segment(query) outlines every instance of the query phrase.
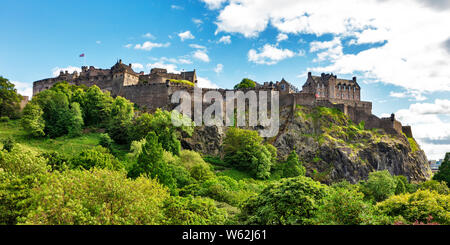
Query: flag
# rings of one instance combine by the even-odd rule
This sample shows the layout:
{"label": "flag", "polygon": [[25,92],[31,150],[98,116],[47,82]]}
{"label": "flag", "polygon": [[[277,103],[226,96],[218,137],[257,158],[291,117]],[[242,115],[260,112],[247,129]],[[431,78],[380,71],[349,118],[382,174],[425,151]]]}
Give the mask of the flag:
{"label": "flag", "polygon": [[85,57],[85,54],[83,53],[78,57]]}

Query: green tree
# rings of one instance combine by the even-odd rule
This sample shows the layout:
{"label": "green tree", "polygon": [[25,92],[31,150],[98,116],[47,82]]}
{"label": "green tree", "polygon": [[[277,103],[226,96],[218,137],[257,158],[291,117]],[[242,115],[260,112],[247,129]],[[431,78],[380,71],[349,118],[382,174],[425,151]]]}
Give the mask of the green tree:
{"label": "green tree", "polygon": [[113,142],[113,141],[107,133],[105,133],[100,135],[100,139],[99,144],[103,147],[109,150],[111,150]]}
{"label": "green tree", "polygon": [[306,172],[305,168],[299,160],[297,153],[296,153],[294,149],[288,156],[283,168],[283,177],[288,177],[286,178],[299,176],[301,175],[304,176]]}
{"label": "green tree", "polygon": [[121,171],[113,171],[105,169],[93,169],[89,171],[71,170],[61,172],[57,171],[47,175],[42,184],[32,190],[29,200],[30,204],[27,214],[19,220],[21,224],[34,225],[157,225],[163,222],[163,203],[169,196],[166,188],[157,183],[157,181],[142,177],[135,179],[126,178],[126,173]]}
{"label": "green tree", "polygon": [[[82,107],[84,115],[84,121],[86,126],[92,126],[90,125],[101,126],[105,126],[108,122],[111,115],[111,107],[114,101],[114,99],[107,93],[103,93],[100,88],[95,85],[88,88],[84,94],[79,92],[76,98]],[[80,103],[81,99],[82,103]]]}
{"label": "green tree", "polygon": [[164,213],[166,218],[165,223],[167,225],[223,225],[225,222],[227,217],[226,212],[222,210],[217,208],[215,204],[212,200],[208,198],[194,197],[170,197],[166,202],[164,208]]}
{"label": "green tree", "polygon": [[5,78],[0,76],[0,117],[6,116],[10,118],[17,118],[19,114],[20,108],[20,103],[22,99],[22,96],[18,94],[14,84],[9,81],[9,80]]}
{"label": "green tree", "polygon": [[150,132],[146,138],[146,143],[143,145],[141,154],[138,157],[137,162],[132,168],[129,173],[129,177],[135,178],[143,174],[145,174],[152,178],[156,178],[163,184],[167,186],[173,191],[176,187],[176,181],[167,163],[164,158],[162,145],[158,142],[158,138],[154,132]]}
{"label": "green tree", "polygon": [[436,191],[438,193],[444,195],[449,195],[450,193],[450,189],[444,181],[438,182],[440,181],[432,180],[428,180],[430,181],[426,181],[419,184],[419,189],[424,190]]}
{"label": "green tree", "polygon": [[358,225],[380,223],[387,222],[388,219],[375,216],[373,213],[373,209],[372,205],[364,200],[364,195],[354,189],[350,189],[337,187],[331,189],[329,194],[323,199],[323,204],[319,207],[313,220],[315,224],[328,225]]}
{"label": "green tree", "polygon": [[450,225],[450,195],[441,195],[434,191],[426,190],[418,190],[417,192],[410,194],[410,193],[393,196],[382,202],[376,204],[376,211],[381,214],[393,217],[399,217],[405,219],[408,223],[413,223],[417,221],[427,223],[431,215],[433,222],[438,222],[439,224]]}
{"label": "green tree", "polygon": [[102,168],[114,170],[119,170],[124,168],[123,164],[119,161],[112,155],[110,154],[109,150],[105,148],[100,146],[95,147],[90,149],[86,149],[82,151],[76,156],[71,159],[70,162],[72,168],[78,168],[87,170],[91,169],[95,167],[98,168]]}
{"label": "green tree", "polygon": [[444,161],[442,162],[438,172],[433,176],[433,179],[439,181],[445,181],[450,188],[450,152],[449,152],[447,153],[446,153]]}
{"label": "green tree", "polygon": [[73,102],[71,105],[70,111],[71,113],[70,114],[68,126],[68,135],[73,137],[74,136],[80,136],[82,133],[84,122],[82,116],[82,112],[80,106],[77,102]]}
{"label": "green tree", "polygon": [[311,220],[321,203],[321,201],[327,194],[328,187],[307,177],[301,176],[285,179],[269,184],[259,195],[251,198],[243,204],[241,218],[244,224],[267,225],[293,225],[310,224]]}
{"label": "green tree", "polygon": [[40,106],[32,101],[26,105],[23,111],[23,115],[21,119],[21,124],[25,131],[29,134],[35,137],[41,137],[45,135],[44,131],[45,125],[45,121],[43,118],[43,113],[44,113]]}
{"label": "green tree", "polygon": [[111,107],[110,119],[108,124],[107,131],[110,136],[116,143],[123,144],[129,143],[130,138],[129,135],[129,128],[131,127],[134,114],[134,108],[132,103],[122,97],[118,96],[114,101]]}
{"label": "green tree", "polygon": [[406,177],[401,175],[397,175],[399,176],[394,176],[394,179],[396,183],[395,195],[406,193],[408,188],[409,183]]}
{"label": "green tree", "polygon": [[395,180],[387,169],[382,171],[378,171],[370,173],[367,181],[361,183],[361,190],[364,194],[367,200],[371,200],[375,202],[379,202],[384,200],[395,194],[396,184]]}
{"label": "green tree", "polygon": [[235,85],[234,89],[249,88],[255,88],[256,86],[256,82],[250,79],[246,78],[244,78],[239,84]]}
{"label": "green tree", "polygon": [[275,159],[272,159],[273,155],[262,143],[262,139],[256,131],[233,128],[228,128],[223,144],[224,154],[224,161],[229,165],[248,172],[255,177],[261,179],[269,178],[271,167]]}

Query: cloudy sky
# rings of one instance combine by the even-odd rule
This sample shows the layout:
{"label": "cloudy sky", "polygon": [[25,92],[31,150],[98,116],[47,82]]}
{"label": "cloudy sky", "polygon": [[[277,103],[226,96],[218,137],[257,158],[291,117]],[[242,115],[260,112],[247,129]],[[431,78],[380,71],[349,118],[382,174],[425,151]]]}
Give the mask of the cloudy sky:
{"label": "cloudy sky", "polygon": [[[163,67],[174,72],[197,69],[201,86],[231,88],[245,76],[260,82],[286,80],[300,88],[305,81],[307,72],[319,73],[333,73],[343,78],[357,77],[362,89],[362,100],[373,101],[373,113],[382,117],[394,112],[404,125],[412,125],[414,135],[430,160],[442,158],[450,149],[450,0],[445,0],[326,0],[196,0],[88,1],[27,1],[3,0],[0,21],[3,35],[0,39],[0,74],[14,82],[21,93],[30,95],[33,81],[53,76],[61,70],[79,70],[82,65],[90,65],[108,69],[119,59],[132,64],[135,71],[148,71],[153,67]],[[84,52],[85,58],[78,57]]]}

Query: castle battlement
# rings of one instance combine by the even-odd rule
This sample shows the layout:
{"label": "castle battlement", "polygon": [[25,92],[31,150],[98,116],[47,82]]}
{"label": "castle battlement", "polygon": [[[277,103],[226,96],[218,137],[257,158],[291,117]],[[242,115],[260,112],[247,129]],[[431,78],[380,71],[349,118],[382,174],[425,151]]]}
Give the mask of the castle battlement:
{"label": "castle battlement", "polygon": [[[116,64],[109,69],[105,69],[83,66],[81,72],[68,73],[67,71],[61,72],[58,77],[40,80],[33,83],[33,95],[50,88],[56,83],[65,81],[74,85],[97,86],[103,91],[109,91],[112,96],[121,96],[149,111],[153,111],[159,108],[171,110],[176,106],[171,103],[171,97],[174,92],[183,89],[193,96],[194,88],[188,84],[171,82],[170,79],[185,80],[197,85],[197,78],[196,71],[181,72],[180,74],[170,73],[164,68],[152,68],[148,74],[134,72],[131,64],[125,66],[120,59]],[[384,129],[387,133],[398,134],[404,133],[408,137],[412,136],[411,127],[402,125],[393,115],[388,118],[379,118],[372,114],[372,103],[367,101],[361,101],[360,92],[361,88],[357,82],[357,78],[347,79],[339,79],[336,75],[323,73],[319,76],[314,76],[310,71],[301,91],[284,79],[274,82],[257,83],[255,88],[237,89],[224,89],[202,88],[202,92],[217,91],[225,97],[228,91],[241,91],[245,93],[252,90],[257,91],[279,91],[279,106],[291,106],[294,110],[296,105],[313,106],[321,106],[339,109],[349,117],[353,122],[358,123],[364,121],[366,129],[377,128]]]}

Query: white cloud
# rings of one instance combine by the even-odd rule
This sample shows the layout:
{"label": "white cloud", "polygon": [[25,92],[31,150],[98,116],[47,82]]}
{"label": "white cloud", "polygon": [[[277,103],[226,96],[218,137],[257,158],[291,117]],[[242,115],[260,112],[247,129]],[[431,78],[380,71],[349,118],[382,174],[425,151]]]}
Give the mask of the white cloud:
{"label": "white cloud", "polygon": [[177,65],[173,64],[167,64],[163,62],[157,62],[153,63],[150,63],[146,65],[146,68],[149,70],[153,68],[160,68],[165,69],[170,73],[180,73],[180,72],[177,67]]}
{"label": "white cloud", "polygon": [[169,63],[182,64],[192,64],[192,61],[183,56],[182,57],[176,58],[172,58],[162,57],[158,59],[159,58],[154,58],[155,61],[162,63],[169,62]]}
{"label": "white cloud", "polygon": [[15,87],[20,95],[27,96],[30,98],[32,97],[33,90],[33,86],[31,83],[27,83],[15,81],[11,81],[15,86]]}
{"label": "white cloud", "polygon": [[427,99],[420,91],[410,90],[412,91],[400,92],[395,92],[391,91],[389,95],[390,96],[396,98],[411,98],[408,100],[413,101],[423,101]]}
{"label": "white cloud", "polygon": [[231,36],[227,35],[228,36],[223,36],[219,39],[218,43],[231,44]]}
{"label": "white cloud", "polygon": [[187,39],[193,39],[196,37],[194,36],[193,36],[191,32],[189,30],[178,34],[179,38],[180,36],[181,41],[183,41]]}
{"label": "white cloud", "polygon": [[155,36],[150,33],[147,33],[143,35],[144,38],[153,39],[155,39]]}
{"label": "white cloud", "polygon": [[193,54],[193,57],[204,62],[209,62],[210,60],[210,59],[208,55],[205,50],[198,49],[200,50],[196,50]]}
{"label": "white cloud", "polygon": [[222,5],[222,4],[226,2],[228,0],[200,0],[202,1],[206,4],[208,8],[212,10],[217,9],[219,9]]}
{"label": "white cloud", "polygon": [[314,59],[313,62],[317,62],[326,60],[330,60],[332,61],[336,60],[341,57],[342,57],[343,53],[343,49],[340,38],[336,36],[333,40],[320,42],[321,41],[315,41],[310,43],[310,52],[317,52],[317,58]]}
{"label": "white cloud", "polygon": [[153,48],[168,47],[170,46],[170,43],[155,43],[148,41],[147,41],[142,44],[138,44],[134,47],[135,49],[149,51],[153,49]]}
{"label": "white cloud", "polygon": [[67,66],[69,67],[62,68],[56,67],[52,69],[52,73],[53,77],[55,77],[59,76],[61,71],[66,72],[64,71],[69,71],[67,72],[72,74],[75,70],[76,71],[79,73],[81,72],[81,68],[72,66]]}
{"label": "white cloud", "polygon": [[130,48],[134,45],[132,44],[128,44],[124,46],[126,48]]}
{"label": "white cloud", "polygon": [[364,1],[348,0],[335,1],[323,0],[281,0],[277,1],[265,0],[230,0],[220,11],[216,21],[217,28],[216,32],[239,33],[247,37],[256,37],[270,25],[282,33],[289,34],[314,34],[320,36],[324,34],[331,34],[337,38],[351,40],[348,44],[356,45],[363,44],[377,44],[372,47],[357,53],[346,53],[342,48],[342,43],[318,52],[315,61],[329,61],[329,64],[323,64],[319,67],[313,67],[312,71],[316,70],[333,72],[339,74],[366,73],[371,78],[377,81],[402,87],[409,91],[415,90],[421,92],[450,91],[450,40],[450,30],[447,25],[450,21],[450,4],[444,4],[445,0],[400,0],[392,1],[368,0]]}
{"label": "white cloud", "polygon": [[217,65],[214,69],[214,71],[218,74],[222,72],[223,72],[223,66],[224,68],[223,64],[217,64]]}
{"label": "white cloud", "polygon": [[192,18],[193,23],[194,23],[198,26],[204,23],[203,22],[201,19]]}
{"label": "white cloud", "polygon": [[201,45],[195,44],[190,44],[189,47],[196,49],[206,49],[206,47]]}
{"label": "white cloud", "polygon": [[142,64],[138,63],[132,63],[132,66],[133,70],[138,71],[135,69],[142,69],[140,70],[144,69],[144,66]]}
{"label": "white cloud", "polygon": [[283,33],[279,33],[277,36],[277,42],[280,42],[288,39],[288,35]]}
{"label": "white cloud", "polygon": [[182,6],[176,5],[171,5],[171,8],[177,10],[183,10],[184,8]]}
{"label": "white cloud", "polygon": [[219,86],[211,82],[208,78],[198,77],[198,81],[197,86],[201,88],[219,88]]}
{"label": "white cloud", "polygon": [[288,49],[282,49],[272,45],[268,44],[267,44],[258,50],[261,52],[255,51],[257,50],[251,49],[248,53],[248,60],[257,64],[261,64],[272,65],[277,63],[282,60],[296,56],[297,54],[292,51]]}
{"label": "white cloud", "polygon": [[397,119],[402,122],[403,125],[411,125],[412,127],[414,137],[425,152],[429,159],[442,159],[446,152],[448,152],[450,148],[450,124],[444,122],[440,115],[442,115],[450,113],[450,100],[444,100],[436,99],[434,103],[419,103],[413,104],[407,109],[398,110],[395,114]]}

